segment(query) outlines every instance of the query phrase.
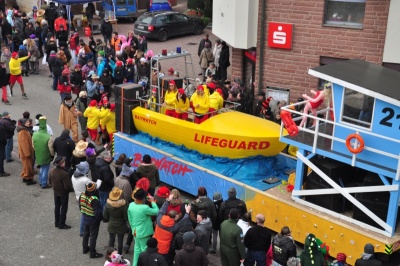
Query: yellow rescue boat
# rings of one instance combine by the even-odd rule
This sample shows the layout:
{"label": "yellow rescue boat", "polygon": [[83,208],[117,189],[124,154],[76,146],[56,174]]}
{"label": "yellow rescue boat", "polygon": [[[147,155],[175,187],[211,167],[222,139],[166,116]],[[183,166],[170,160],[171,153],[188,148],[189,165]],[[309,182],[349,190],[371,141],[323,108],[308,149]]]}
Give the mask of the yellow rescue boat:
{"label": "yellow rescue boat", "polygon": [[280,133],[280,125],[270,121],[239,112],[232,111],[216,115],[212,117],[200,124],[197,124],[171,117],[140,107],[136,107],[132,112],[135,126],[137,130],[148,134],[159,139],[179,145],[183,145],[189,149],[195,150],[203,154],[212,155],[218,157],[225,157],[233,159],[255,156],[275,156],[285,148],[286,144],[279,141]]}

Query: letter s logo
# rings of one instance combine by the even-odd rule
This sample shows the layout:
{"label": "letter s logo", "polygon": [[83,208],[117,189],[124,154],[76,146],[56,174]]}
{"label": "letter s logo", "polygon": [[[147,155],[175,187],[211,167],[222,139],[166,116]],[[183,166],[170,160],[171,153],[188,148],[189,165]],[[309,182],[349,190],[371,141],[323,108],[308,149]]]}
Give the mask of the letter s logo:
{"label": "letter s logo", "polygon": [[273,43],[278,44],[286,44],[286,33],[284,32],[282,32],[282,26],[278,26],[278,31],[273,32]]}

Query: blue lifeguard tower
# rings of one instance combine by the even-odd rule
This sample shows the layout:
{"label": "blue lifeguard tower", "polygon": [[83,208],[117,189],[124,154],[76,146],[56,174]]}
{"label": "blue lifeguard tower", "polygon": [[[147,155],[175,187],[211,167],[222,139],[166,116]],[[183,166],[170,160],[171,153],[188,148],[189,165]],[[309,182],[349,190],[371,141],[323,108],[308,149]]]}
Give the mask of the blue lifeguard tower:
{"label": "blue lifeguard tower", "polygon": [[[309,74],[332,84],[331,104],[317,113],[325,114],[323,118],[307,115],[311,120],[316,119],[316,126],[299,128],[299,133],[294,136],[287,135],[280,138],[282,142],[298,147],[295,187],[292,194],[292,199],[297,202],[374,232],[393,238],[395,233],[399,202],[400,158],[400,72],[358,59],[353,59],[334,64],[317,67],[309,70]],[[364,179],[374,174],[379,182],[366,185],[361,181],[344,184],[335,180],[330,173],[321,167],[321,162],[327,160],[334,162],[339,162],[346,166],[335,174],[357,179],[357,175],[362,175]],[[343,198],[349,208],[344,207],[340,212],[325,207],[315,201],[311,201],[306,199],[322,197],[328,195],[337,195]],[[329,187],[313,189],[307,189],[306,182],[311,173],[317,174]],[[293,105],[281,108],[298,116],[294,121],[301,119],[304,114],[293,110]],[[387,195],[387,197],[367,198],[362,195]],[[367,217],[373,222],[368,222],[358,217]],[[381,205],[381,200],[387,202]]]}

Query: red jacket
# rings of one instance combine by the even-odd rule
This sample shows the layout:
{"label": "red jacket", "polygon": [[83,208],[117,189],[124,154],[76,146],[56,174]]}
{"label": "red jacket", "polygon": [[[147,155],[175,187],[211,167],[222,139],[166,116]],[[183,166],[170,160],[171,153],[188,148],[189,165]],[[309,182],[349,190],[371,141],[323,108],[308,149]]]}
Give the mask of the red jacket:
{"label": "red jacket", "polygon": [[60,31],[60,26],[63,25],[65,31],[66,30],[67,30],[66,20],[62,17],[57,18],[54,22],[54,28],[56,32],[59,31]]}
{"label": "red jacket", "polygon": [[[158,253],[161,254],[168,254],[173,237],[173,233],[165,229],[163,229],[157,224],[155,228],[155,231],[153,237],[157,239],[158,243]],[[160,223],[163,227],[172,228],[175,224],[175,220],[171,218],[167,215],[163,215],[160,221]]]}

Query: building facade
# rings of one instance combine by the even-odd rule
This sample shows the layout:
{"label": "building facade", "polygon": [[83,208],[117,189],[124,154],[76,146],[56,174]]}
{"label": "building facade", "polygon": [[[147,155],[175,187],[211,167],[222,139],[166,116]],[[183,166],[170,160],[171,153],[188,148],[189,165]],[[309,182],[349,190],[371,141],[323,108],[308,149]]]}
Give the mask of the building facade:
{"label": "building facade", "polygon": [[[232,46],[232,77],[242,77],[248,86],[252,86],[253,80],[255,85],[255,93],[259,88],[265,91],[266,87],[279,88],[290,91],[290,100],[294,101],[312,89],[316,89],[320,84],[319,80],[307,74],[309,68],[333,63],[344,60],[356,58],[383,65],[400,71],[400,51],[398,44],[400,40],[400,17],[397,12],[400,8],[400,1],[390,0],[293,0],[259,0],[256,5],[250,0],[223,0],[214,2],[213,25],[213,33]],[[235,30],[234,36],[227,36],[221,25]],[[222,10],[226,13],[236,14],[232,22],[225,16],[221,16]],[[250,40],[245,45],[238,41],[243,38]],[[255,46],[253,46],[253,36],[256,36]],[[257,17],[257,24],[250,22]],[[235,26],[238,21],[242,27]]]}

